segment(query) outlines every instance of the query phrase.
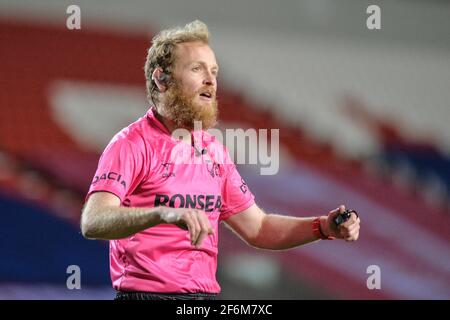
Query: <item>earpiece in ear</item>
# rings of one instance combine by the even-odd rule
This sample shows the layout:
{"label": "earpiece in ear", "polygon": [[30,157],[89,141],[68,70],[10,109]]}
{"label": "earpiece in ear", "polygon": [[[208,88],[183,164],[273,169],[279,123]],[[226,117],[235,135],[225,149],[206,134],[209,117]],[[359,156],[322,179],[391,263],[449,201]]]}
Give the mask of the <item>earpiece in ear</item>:
{"label": "earpiece in ear", "polygon": [[[163,69],[159,67],[153,71],[152,77],[152,81],[156,84],[158,88],[157,88],[158,91],[162,91],[159,88],[162,85],[166,87],[167,87],[170,77],[167,73],[163,72]],[[156,76],[157,72],[158,70],[159,72],[159,76]]]}
{"label": "earpiece in ear", "polygon": [[160,77],[158,79],[159,82],[164,83],[168,80],[168,75],[165,73],[161,73]]}

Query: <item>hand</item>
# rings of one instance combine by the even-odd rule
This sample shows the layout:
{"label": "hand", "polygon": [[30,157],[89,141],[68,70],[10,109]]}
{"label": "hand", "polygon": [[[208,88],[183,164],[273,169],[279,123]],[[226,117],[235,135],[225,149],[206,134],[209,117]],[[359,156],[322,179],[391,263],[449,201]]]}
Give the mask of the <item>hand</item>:
{"label": "hand", "polygon": [[165,207],[161,207],[161,214],[160,212],[161,223],[167,223],[174,224],[183,229],[189,231],[191,242],[197,249],[199,247],[206,236],[214,234],[214,232],[210,222],[204,211],[195,209],[184,209]]}
{"label": "hand", "polygon": [[341,205],[336,210],[330,211],[327,217],[321,217],[321,230],[325,235],[340,239],[344,239],[347,241],[355,241],[359,238],[360,223],[360,219],[355,213],[351,213],[350,218],[345,222],[336,227],[334,220],[334,218],[345,211],[345,205]]}

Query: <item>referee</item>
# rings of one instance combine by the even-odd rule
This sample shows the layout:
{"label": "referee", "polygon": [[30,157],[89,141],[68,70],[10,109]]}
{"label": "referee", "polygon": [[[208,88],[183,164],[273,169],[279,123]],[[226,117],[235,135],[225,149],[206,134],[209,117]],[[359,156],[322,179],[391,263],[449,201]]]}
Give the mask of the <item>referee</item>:
{"label": "referee", "polygon": [[[346,210],[343,205],[327,214],[319,217],[301,218],[265,213],[256,203],[253,195],[234,165],[225,147],[205,130],[214,126],[217,119],[217,77],[219,70],[214,53],[208,44],[209,33],[206,25],[198,20],[185,26],[164,30],[154,37],[145,64],[148,97],[152,104],[146,114],[116,134],[109,143],[100,158],[95,176],[87,194],[81,220],[81,230],[85,238],[110,240],[110,270],[112,282],[119,300],[200,299],[213,299],[221,290],[216,278],[218,247],[218,225],[222,220],[249,245],[261,249],[282,250],[296,247],[321,239],[342,239],[353,242],[359,237],[360,220],[353,212],[348,220],[337,226],[333,219]],[[177,161],[180,151],[193,161]],[[201,122],[202,130],[195,130],[194,121]]]}

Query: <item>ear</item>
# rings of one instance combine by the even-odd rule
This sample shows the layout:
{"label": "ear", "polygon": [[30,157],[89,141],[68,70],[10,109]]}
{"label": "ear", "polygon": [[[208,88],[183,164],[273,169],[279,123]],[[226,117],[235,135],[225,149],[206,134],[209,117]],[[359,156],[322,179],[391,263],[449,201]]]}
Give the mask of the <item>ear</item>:
{"label": "ear", "polygon": [[161,68],[160,67],[156,67],[158,68],[155,68],[152,74],[152,79],[155,83],[159,91],[159,92],[163,92],[167,90],[167,86],[166,86],[164,81],[160,81],[163,79],[164,75],[164,74]]}

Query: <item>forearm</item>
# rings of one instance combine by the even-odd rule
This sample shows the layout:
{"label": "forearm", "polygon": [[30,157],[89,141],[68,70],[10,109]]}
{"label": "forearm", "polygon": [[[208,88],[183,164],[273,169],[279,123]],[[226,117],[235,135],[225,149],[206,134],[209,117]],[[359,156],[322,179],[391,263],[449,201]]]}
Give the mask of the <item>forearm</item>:
{"label": "forearm", "polygon": [[161,223],[161,207],[151,208],[139,208],[117,207],[112,206],[110,207],[103,207],[94,211],[88,212],[85,211],[82,216],[81,225],[82,233],[86,238],[110,240],[124,238]]}
{"label": "forearm", "polygon": [[284,216],[273,214],[267,214],[262,221],[258,235],[253,241],[252,245],[258,248],[273,250],[281,250],[288,249],[316,241],[318,238],[313,233],[313,221],[316,217],[304,218]]}

